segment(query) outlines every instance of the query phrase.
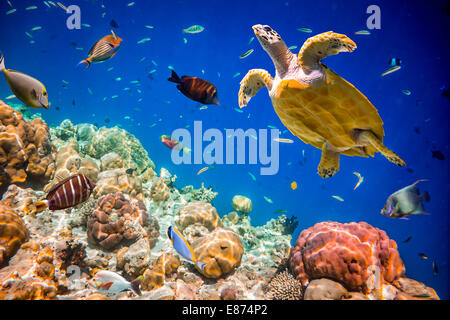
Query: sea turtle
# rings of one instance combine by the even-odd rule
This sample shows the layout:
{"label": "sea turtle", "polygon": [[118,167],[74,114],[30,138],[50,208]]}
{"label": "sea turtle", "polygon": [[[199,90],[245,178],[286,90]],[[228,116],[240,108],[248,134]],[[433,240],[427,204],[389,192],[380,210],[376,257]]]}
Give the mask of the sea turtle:
{"label": "sea turtle", "polygon": [[278,33],[269,26],[265,25],[254,25],[253,29],[256,36],[265,51],[269,54],[276,68],[276,75],[273,79],[267,70],[259,69],[251,69],[240,83],[239,104],[241,108],[247,105],[250,99],[263,87],[267,87],[275,110],[281,121],[292,133],[304,142],[322,150],[322,154],[318,169],[318,174],[324,178],[333,176],[339,169],[339,160],[340,154],[365,157],[374,156],[374,152],[380,152],[390,161],[400,166],[405,166],[405,162],[400,157],[383,145],[383,123],[376,109],[360,91],[321,62],[325,57],[343,52],[351,52],[356,48],[356,44],[345,35],[329,31],[310,38],[304,43],[297,57],[290,51]]}

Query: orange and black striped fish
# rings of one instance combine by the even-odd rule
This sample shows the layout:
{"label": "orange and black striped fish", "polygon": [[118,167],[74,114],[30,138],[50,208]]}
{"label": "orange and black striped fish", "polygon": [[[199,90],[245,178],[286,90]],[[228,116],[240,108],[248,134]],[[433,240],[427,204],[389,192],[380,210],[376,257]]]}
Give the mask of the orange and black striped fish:
{"label": "orange and black striped fish", "polygon": [[217,88],[214,85],[207,81],[196,77],[185,76],[179,77],[176,72],[172,70],[172,76],[167,80],[178,84],[177,87],[179,91],[192,100],[205,104],[214,104],[218,106],[220,105],[218,98]]}
{"label": "orange and black striped fish", "polygon": [[59,210],[73,207],[87,200],[95,187],[95,184],[88,178],[82,174],[75,174],[64,179],[54,186],[49,192],[46,197],[46,200],[40,201],[35,204],[37,212],[44,210],[47,206],[51,210]]}
{"label": "orange and black striped fish", "polygon": [[102,38],[95,43],[90,50],[87,58],[81,61],[79,64],[84,63],[87,68],[93,63],[100,62],[107,60],[115,55],[120,47],[122,40],[119,36],[118,38],[112,29],[111,31],[112,35],[107,35]]}

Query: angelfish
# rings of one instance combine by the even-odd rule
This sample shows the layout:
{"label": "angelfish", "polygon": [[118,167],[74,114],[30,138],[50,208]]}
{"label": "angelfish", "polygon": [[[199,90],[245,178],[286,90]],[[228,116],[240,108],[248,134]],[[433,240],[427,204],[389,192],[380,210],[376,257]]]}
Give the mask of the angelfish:
{"label": "angelfish", "polygon": [[83,63],[88,68],[92,63],[101,62],[109,59],[115,55],[120,47],[122,40],[119,36],[118,38],[112,29],[111,31],[112,35],[107,35],[102,38],[95,43],[90,50],[88,54],[88,58],[82,60],[79,64]]}
{"label": "angelfish", "polygon": [[183,94],[190,99],[201,103],[206,105],[211,104],[220,105],[218,98],[217,88],[211,83],[207,81],[200,78],[188,76],[185,75],[180,78],[176,73],[176,72],[172,70],[171,77],[167,80],[178,84],[177,89]]}
{"label": "angelfish", "polygon": [[26,105],[33,108],[49,108],[48,96],[47,91],[44,85],[38,80],[30,76],[15,70],[5,69],[4,56],[2,53],[0,56],[0,71],[4,73],[6,81],[14,95]]}
{"label": "angelfish", "polygon": [[200,270],[204,271],[206,263],[202,262],[197,259],[193,250],[191,246],[178,230],[174,226],[170,226],[167,231],[169,239],[171,240],[173,246],[178,253],[189,262],[197,266]]}
{"label": "angelfish", "polygon": [[387,217],[407,219],[405,216],[411,215],[430,214],[425,211],[422,201],[430,202],[430,198],[429,194],[426,190],[422,195],[417,186],[418,183],[427,180],[418,180],[412,184],[399,190],[389,196],[381,213]]}
{"label": "angelfish", "polygon": [[109,293],[117,293],[126,290],[131,290],[138,295],[141,296],[141,292],[139,287],[142,277],[142,275],[131,282],[128,281],[118,274],[114,272],[106,270],[102,270],[97,272],[93,278],[93,283],[96,288],[101,291]]}

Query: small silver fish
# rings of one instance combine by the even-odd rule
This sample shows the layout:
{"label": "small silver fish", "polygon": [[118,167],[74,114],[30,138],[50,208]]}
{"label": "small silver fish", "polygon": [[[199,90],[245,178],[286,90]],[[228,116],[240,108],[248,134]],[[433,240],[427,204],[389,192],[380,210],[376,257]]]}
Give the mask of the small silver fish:
{"label": "small silver fish", "polygon": [[423,194],[420,194],[418,187],[416,185],[420,182],[428,180],[419,180],[412,184],[399,190],[389,196],[386,202],[384,207],[381,211],[381,214],[391,218],[397,218],[408,219],[404,216],[412,215],[429,214],[425,210],[422,201],[430,202],[430,198],[429,193],[425,190]]}
{"label": "small silver fish", "polygon": [[240,57],[238,58],[243,59],[247,57],[252,53],[254,52],[254,49],[251,49],[247,51],[241,55],[240,56]]}
{"label": "small silver fish", "polygon": [[205,28],[203,26],[199,25],[194,25],[184,29],[183,28],[183,33],[188,33],[193,34],[202,32]]}

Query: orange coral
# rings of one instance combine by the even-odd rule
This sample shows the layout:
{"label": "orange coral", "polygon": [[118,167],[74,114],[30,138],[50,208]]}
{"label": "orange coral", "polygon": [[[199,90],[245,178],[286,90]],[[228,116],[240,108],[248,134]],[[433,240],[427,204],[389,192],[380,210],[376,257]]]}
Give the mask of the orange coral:
{"label": "orange coral", "polygon": [[19,249],[22,244],[28,240],[28,232],[26,227],[21,218],[15,214],[13,210],[8,206],[0,202],[0,267],[4,266],[8,261]]}
{"label": "orange coral", "polygon": [[153,261],[152,265],[144,272],[143,279],[141,285],[144,290],[151,290],[156,289],[163,286],[165,281],[166,277],[177,272],[178,268],[180,265],[180,260],[178,257],[171,254],[167,254],[163,253],[157,260]]}
{"label": "orange coral", "polygon": [[[58,285],[55,276],[55,268],[53,262],[53,253],[51,249],[47,247],[41,247],[37,241],[31,241],[22,247],[18,254],[22,255],[21,259],[18,259],[17,263],[22,264],[22,266],[14,266],[13,270],[5,270],[8,274],[6,279],[0,285],[0,300],[48,300],[55,299],[58,291]],[[21,275],[16,269],[21,270],[23,267],[23,271]],[[2,279],[0,274],[0,279]]]}
{"label": "orange coral", "polygon": [[311,279],[327,278],[335,280],[344,285],[347,290],[368,293],[374,288],[370,284],[377,280],[376,276],[390,283],[404,274],[405,268],[399,254],[395,241],[389,239],[385,232],[364,222],[354,223],[321,222],[308,229],[302,231],[290,253],[290,267],[296,278],[306,286]]}
{"label": "orange coral", "polygon": [[41,119],[37,119],[27,122],[23,119],[23,115],[19,112],[15,111],[9,106],[0,100],[0,186],[3,192],[10,183],[25,183],[29,177],[33,182],[44,183],[48,181],[54,170],[54,163],[51,149],[49,129],[46,123]]}
{"label": "orange coral", "polygon": [[198,224],[205,227],[210,231],[214,230],[217,227],[221,226],[221,221],[216,209],[209,203],[205,202],[198,201],[194,201],[188,203],[181,208],[176,223],[177,227],[182,231],[191,225]]}
{"label": "orange coral", "polygon": [[159,235],[159,226],[156,220],[149,216],[144,204],[140,200],[130,199],[124,193],[116,193],[107,195],[101,198],[94,212],[94,216],[89,219],[87,225],[88,240],[92,243],[97,244],[106,249],[111,249],[117,246],[123,239],[128,240],[135,240],[139,233],[148,240],[150,247],[154,246]]}
{"label": "orange coral", "polygon": [[230,272],[240,265],[244,249],[241,241],[239,235],[234,232],[233,231],[221,228],[217,228],[213,232],[194,241],[192,245],[195,254],[198,260],[206,264],[203,271],[200,270],[196,264],[196,269],[208,278],[218,278]]}

